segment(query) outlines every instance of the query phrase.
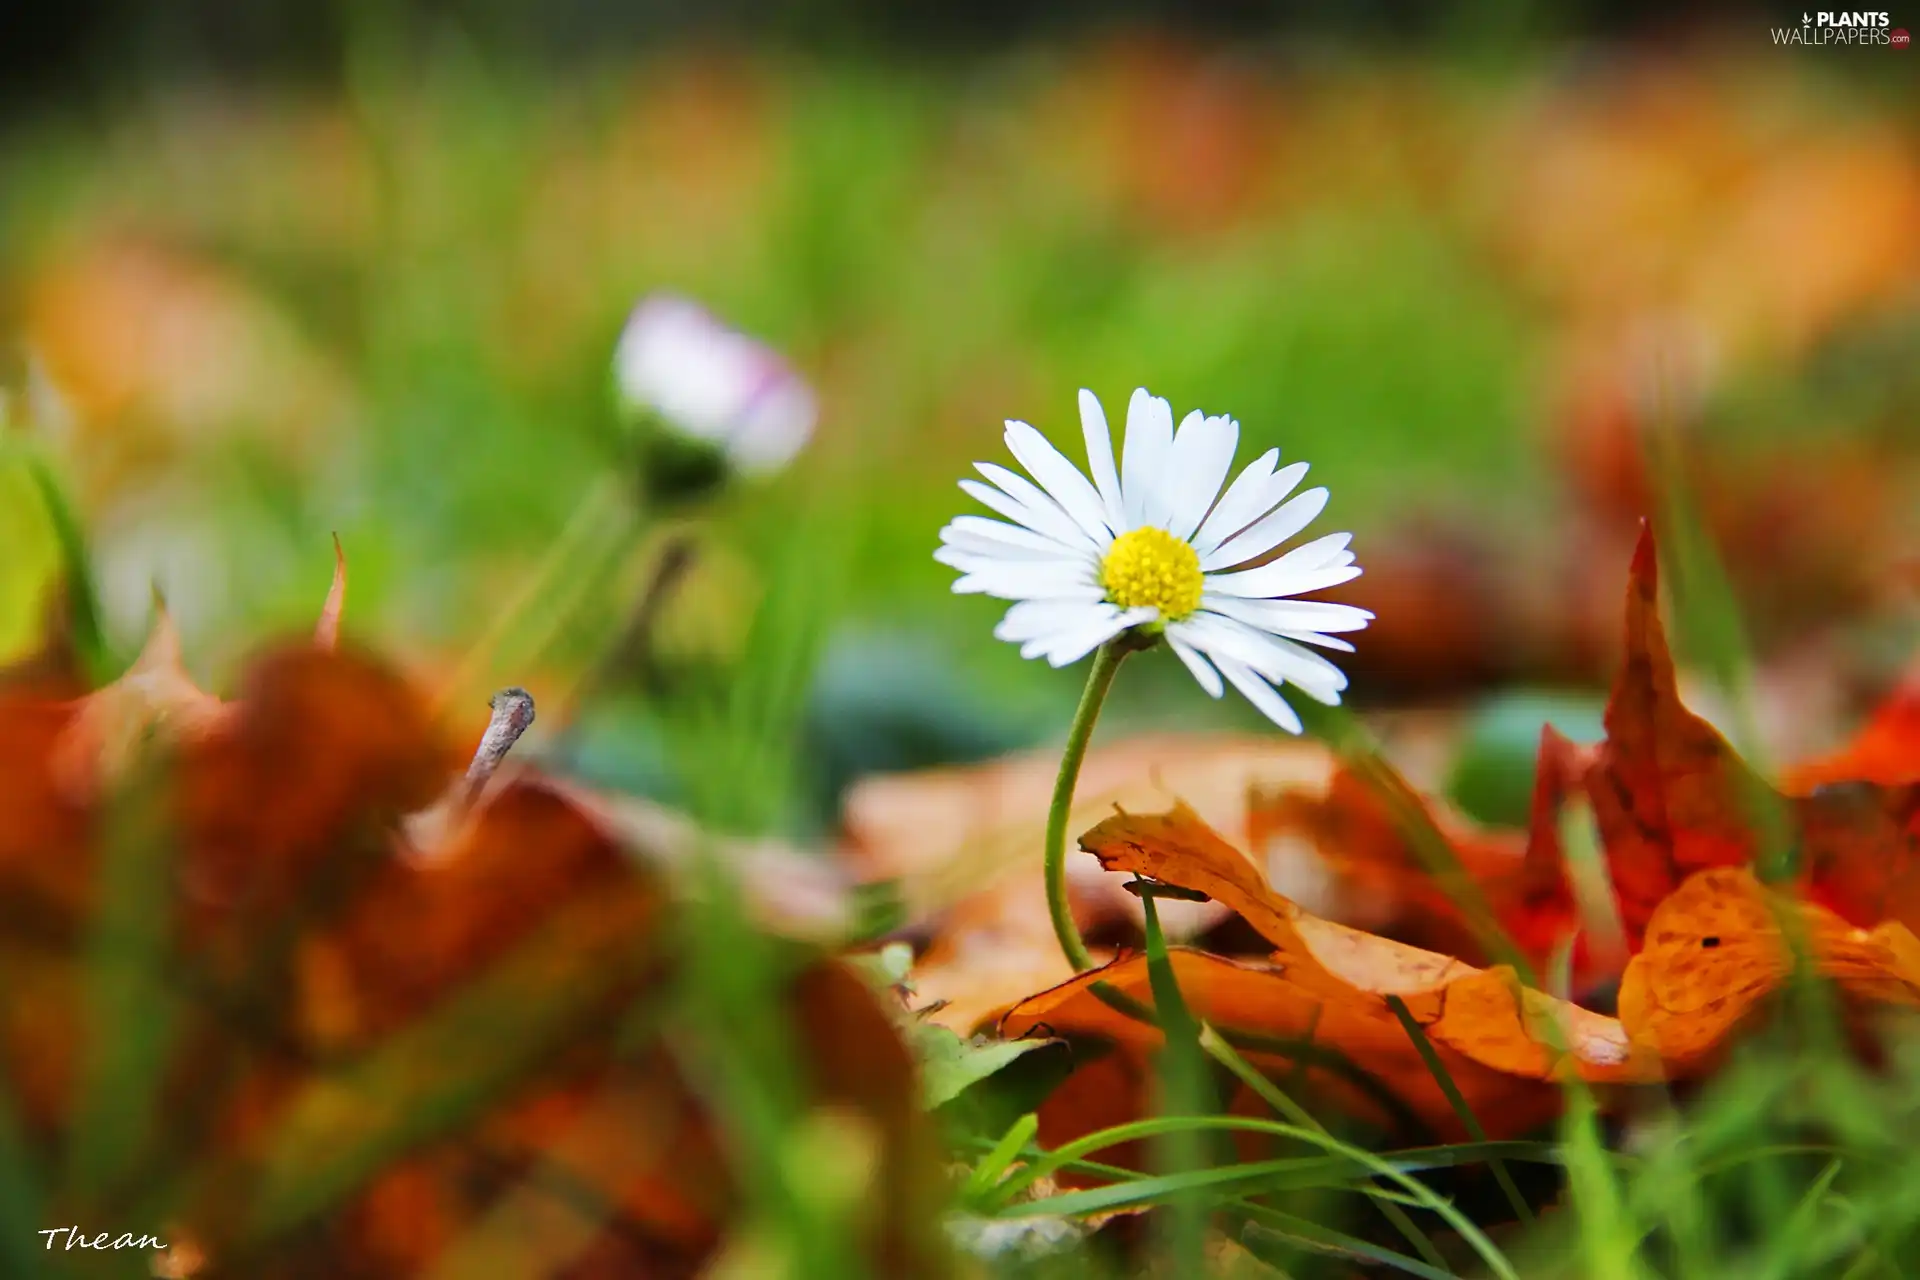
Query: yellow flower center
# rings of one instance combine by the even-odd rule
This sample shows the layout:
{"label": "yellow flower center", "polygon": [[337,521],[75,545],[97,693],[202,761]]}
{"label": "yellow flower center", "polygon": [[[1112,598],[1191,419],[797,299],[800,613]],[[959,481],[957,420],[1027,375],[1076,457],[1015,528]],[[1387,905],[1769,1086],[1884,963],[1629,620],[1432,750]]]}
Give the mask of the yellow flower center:
{"label": "yellow flower center", "polygon": [[1178,621],[1198,609],[1204,587],[1198,555],[1191,545],[1159,528],[1143,527],[1117,537],[1102,561],[1100,579],[1110,601],[1125,609],[1148,606],[1159,608],[1164,621]]}

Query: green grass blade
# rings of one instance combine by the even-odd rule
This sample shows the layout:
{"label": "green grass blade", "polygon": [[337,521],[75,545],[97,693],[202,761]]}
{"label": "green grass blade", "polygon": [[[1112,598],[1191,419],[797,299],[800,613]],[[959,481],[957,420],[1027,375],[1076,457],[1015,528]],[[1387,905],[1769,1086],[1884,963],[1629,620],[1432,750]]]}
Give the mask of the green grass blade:
{"label": "green grass blade", "polygon": [[111,803],[102,837],[97,900],[86,945],[84,1058],[67,1153],[67,1195],[76,1204],[99,1207],[116,1191],[154,1139],[157,1105],[179,1012],[178,996],[163,981],[171,938],[173,857],[165,774],[145,761]]}
{"label": "green grass blade", "polygon": [[[1398,995],[1387,995],[1386,1001],[1419,1053],[1424,1063],[1473,1140],[1484,1143],[1488,1140],[1484,1128],[1433,1047],[1424,1030],[1412,1016],[1404,1001]],[[1521,1222],[1531,1222],[1534,1216],[1501,1160],[1496,1157],[1488,1161],[1490,1170]]]}
{"label": "green grass blade", "polygon": [[[1200,1038],[1201,1046],[1258,1097],[1291,1122],[1303,1127],[1325,1132],[1325,1128],[1317,1119],[1270,1081],[1209,1026],[1203,1026]],[[1374,1200],[1379,1211],[1408,1241],[1426,1261],[1436,1267],[1444,1266],[1444,1259],[1430,1238],[1388,1194],[1375,1188]]]}
{"label": "green grass blade", "polygon": [[1038,1116],[1032,1112],[1019,1118],[980,1160],[972,1171],[960,1195],[963,1204],[973,1204],[982,1200],[1034,1139],[1038,1131]]}
{"label": "green grass blade", "polygon": [[60,548],[69,634],[74,648],[94,688],[112,679],[115,664],[105,636],[90,553],[84,529],[56,476],[45,459],[32,452],[25,452],[23,461],[38,492]]}
{"label": "green grass blade", "polygon": [[[1181,994],[1157,914],[1157,903],[1150,892],[1141,894],[1149,984],[1163,1036],[1163,1047],[1159,1060],[1163,1112],[1173,1115],[1194,1115],[1219,1110],[1217,1098],[1211,1100],[1206,1061],[1199,1044],[1199,1028]],[[1167,1249],[1174,1266],[1188,1274],[1198,1274],[1204,1265],[1206,1202],[1200,1198],[1178,1193],[1171,1200]],[[1155,1144],[1163,1170],[1173,1176],[1203,1168],[1207,1160],[1207,1131],[1184,1127],[1171,1130]]]}
{"label": "green grass blade", "polygon": [[1446,1269],[1445,1258],[1433,1257],[1424,1261],[1346,1234],[1325,1225],[1265,1206],[1241,1204],[1235,1210],[1252,1220],[1252,1225],[1242,1234],[1241,1242],[1259,1257],[1256,1242],[1261,1234],[1271,1235],[1291,1245],[1351,1261],[1360,1261],[1389,1267],[1424,1280],[1457,1280],[1456,1272]]}
{"label": "green grass blade", "polygon": [[0,1072],[0,1268],[7,1275],[30,1276],[40,1264],[40,1238],[35,1233],[47,1227],[43,1197],[44,1177],[24,1142],[10,1090]]}

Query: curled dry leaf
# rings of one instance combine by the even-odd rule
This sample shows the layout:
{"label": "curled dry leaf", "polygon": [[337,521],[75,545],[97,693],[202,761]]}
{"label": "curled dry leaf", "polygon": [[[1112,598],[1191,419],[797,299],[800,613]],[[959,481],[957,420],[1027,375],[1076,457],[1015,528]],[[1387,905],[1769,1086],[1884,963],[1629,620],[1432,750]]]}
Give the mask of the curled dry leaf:
{"label": "curled dry leaf", "polygon": [[[1366,1118],[1386,1124],[1396,1108],[1433,1133],[1458,1139],[1465,1131],[1386,999],[1403,999],[1490,1134],[1521,1133],[1556,1114],[1563,1075],[1601,1084],[1630,1084],[1660,1079],[1659,1061],[1634,1049],[1619,1022],[1523,987],[1509,968],[1479,969],[1452,957],[1415,948],[1319,918],[1273,891],[1257,868],[1184,806],[1160,815],[1118,815],[1086,834],[1081,844],[1105,866],[1200,891],[1228,905],[1276,946],[1270,961],[1252,965],[1185,950],[1175,952],[1174,968],[1193,1011],[1222,1030],[1296,1046],[1292,1053],[1255,1050],[1258,1064],[1280,1072],[1303,1060]],[[1132,955],[1018,1004],[1001,1021],[1002,1035],[1030,1034],[1043,1026],[1060,1035],[1093,1034],[1142,1051],[1158,1042],[1157,1032],[1110,1010],[1091,990],[1101,980],[1143,999],[1148,995],[1145,960]],[[1344,1060],[1353,1072],[1333,1077],[1310,1059],[1316,1053]]]}
{"label": "curled dry leaf", "polygon": [[[981,764],[866,779],[854,788],[844,807],[845,860],[866,879],[899,879],[909,918],[935,920],[934,939],[914,967],[912,984],[922,1004],[940,1006],[929,1016],[963,1035],[1023,996],[1074,976],[1052,933],[1042,875],[1045,817],[1059,762],[1056,753],[1036,750]],[[1317,744],[1240,735],[1157,735],[1099,745],[1086,756],[1070,821],[1082,830],[1119,806],[1158,807],[1179,794],[1230,833],[1246,832],[1251,788],[1324,783],[1332,768],[1331,755]],[[1094,938],[1113,928],[1138,935],[1140,903],[1090,863],[1069,859],[1069,889],[1077,923]],[[1225,917],[1215,904],[1162,903],[1162,921],[1172,936],[1184,937]]]}
{"label": "curled dry leaf", "polygon": [[1920,1006],[1920,942],[1904,924],[1888,921],[1870,929],[1855,928],[1830,910],[1764,888],[1746,867],[1729,867],[1698,872],[1659,905],[1648,923],[1644,947],[1627,965],[1619,994],[1620,1017],[1637,1043],[1658,1054],[1678,1074],[1694,1074],[1713,1065],[1734,1032],[1792,974],[1793,953],[1781,921],[1790,919],[1802,933],[1818,973],[1833,981],[1850,1005]]}

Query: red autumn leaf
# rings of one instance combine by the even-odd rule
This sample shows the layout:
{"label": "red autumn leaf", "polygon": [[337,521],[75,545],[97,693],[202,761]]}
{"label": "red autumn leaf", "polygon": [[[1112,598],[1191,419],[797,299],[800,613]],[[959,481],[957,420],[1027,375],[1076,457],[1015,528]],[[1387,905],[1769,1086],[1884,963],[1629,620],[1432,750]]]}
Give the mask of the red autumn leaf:
{"label": "red autumn leaf", "polygon": [[1855,738],[1845,748],[1824,757],[1801,763],[1786,771],[1783,784],[1792,792],[1803,793],[1828,783],[1864,782],[1891,787],[1920,782],[1920,671],[1908,675],[1885,699]]}
{"label": "red autumn leaf", "polygon": [[1605,712],[1606,738],[1586,782],[1628,938],[1636,944],[1657,905],[1694,871],[1742,864],[1751,861],[1759,845],[1745,797],[1762,796],[1764,787],[1714,727],[1684,707],[1678,695],[1675,669],[1658,610],[1658,568],[1652,531],[1644,527],[1632,561],[1626,610],[1624,657]]}
{"label": "red autumn leaf", "polygon": [[[1891,919],[1920,927],[1920,786],[1879,786],[1871,779],[1826,786],[1805,797],[1784,798],[1753,773],[1718,732],[1682,704],[1657,605],[1657,569],[1652,533],[1644,530],[1632,564],[1626,616],[1626,654],[1606,712],[1607,735],[1586,780],[1628,939],[1636,946],[1653,911],[1685,878],[1702,869],[1750,864],[1761,845],[1759,822],[1767,808],[1779,814],[1785,838],[1798,838],[1803,893],[1861,927]],[[1902,735],[1909,712],[1897,707],[1867,736],[1868,766],[1886,764],[1887,742]],[[1838,772],[1830,762],[1821,772],[1830,779]]]}

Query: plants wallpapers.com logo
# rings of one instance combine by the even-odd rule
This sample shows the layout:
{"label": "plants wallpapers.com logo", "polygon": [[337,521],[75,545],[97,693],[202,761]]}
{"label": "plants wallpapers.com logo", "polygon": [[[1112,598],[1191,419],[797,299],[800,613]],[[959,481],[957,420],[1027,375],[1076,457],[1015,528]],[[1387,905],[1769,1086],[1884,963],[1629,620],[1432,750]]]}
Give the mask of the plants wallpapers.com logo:
{"label": "plants wallpapers.com logo", "polygon": [[1906,29],[1892,27],[1890,13],[1883,11],[1803,11],[1801,24],[1797,27],[1777,27],[1770,29],[1775,45],[1843,46],[1907,48],[1910,44],[1910,36]]}

